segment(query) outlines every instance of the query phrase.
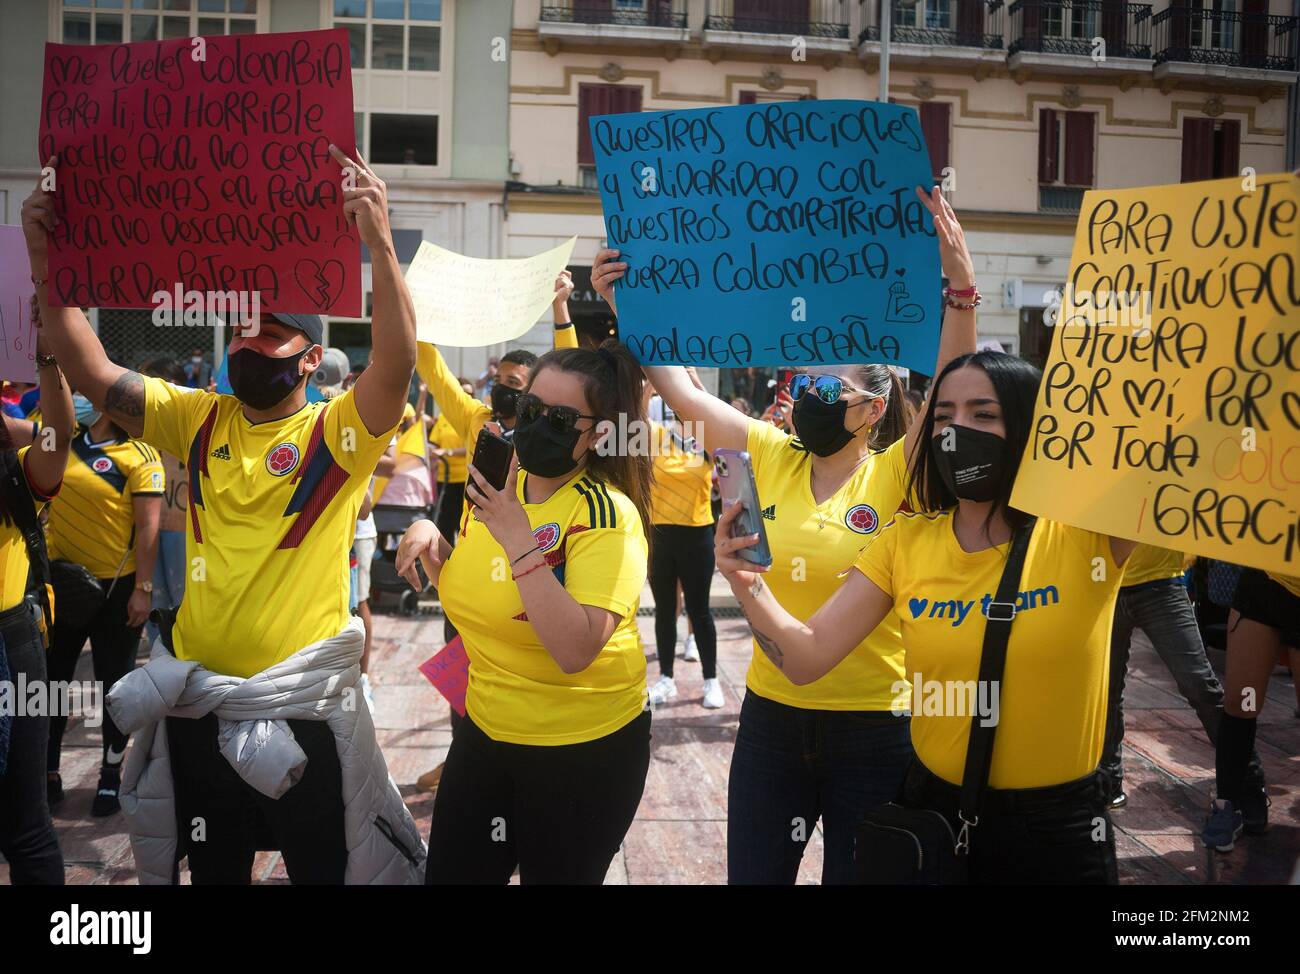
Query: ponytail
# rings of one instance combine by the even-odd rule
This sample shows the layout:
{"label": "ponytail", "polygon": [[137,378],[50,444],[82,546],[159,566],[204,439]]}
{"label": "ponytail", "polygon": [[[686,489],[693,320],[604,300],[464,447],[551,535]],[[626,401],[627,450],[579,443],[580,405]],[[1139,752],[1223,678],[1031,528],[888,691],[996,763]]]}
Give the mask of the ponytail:
{"label": "ponytail", "polygon": [[[598,422],[607,421],[614,424],[617,431],[623,416],[626,430],[648,429],[643,390],[644,375],[640,366],[622,343],[615,339],[607,339],[594,350],[587,348],[558,348],[545,353],[538,361],[532,373],[534,380],[543,368],[550,367],[582,376],[586,397]],[[652,535],[650,504],[652,465],[649,455],[638,456],[620,449],[591,451],[588,458],[588,468],[594,476],[616,487],[632,502],[639,514],[648,544]]]}
{"label": "ponytail", "polygon": [[862,387],[870,396],[884,399],[886,405],[885,412],[870,432],[869,448],[873,450],[883,450],[905,436],[910,422],[907,397],[901,381],[896,372],[888,366],[876,364],[861,366],[857,378]]}

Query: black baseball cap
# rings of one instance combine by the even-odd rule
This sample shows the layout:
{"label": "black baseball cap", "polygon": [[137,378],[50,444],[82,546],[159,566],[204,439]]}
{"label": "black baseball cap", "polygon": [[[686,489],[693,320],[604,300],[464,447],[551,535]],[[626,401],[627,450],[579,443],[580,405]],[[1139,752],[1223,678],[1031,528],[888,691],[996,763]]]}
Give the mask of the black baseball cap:
{"label": "black baseball cap", "polygon": [[323,344],[323,324],[321,319],[318,315],[310,314],[293,314],[272,312],[272,317],[279,322],[304,333],[313,344]]}

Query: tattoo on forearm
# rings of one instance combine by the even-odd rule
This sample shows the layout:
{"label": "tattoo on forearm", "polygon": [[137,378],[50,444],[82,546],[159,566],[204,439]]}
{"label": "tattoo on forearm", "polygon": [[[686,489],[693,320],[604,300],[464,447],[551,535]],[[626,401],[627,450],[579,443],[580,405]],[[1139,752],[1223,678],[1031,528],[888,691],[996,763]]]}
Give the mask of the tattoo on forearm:
{"label": "tattoo on forearm", "polygon": [[751,622],[751,630],[755,640],[768,658],[779,669],[783,669],[783,653],[773,639],[753,628]]}
{"label": "tattoo on forearm", "polygon": [[761,577],[756,577],[749,590],[750,595],[755,598],[758,598],[764,589],[764,585]]}
{"label": "tattoo on forearm", "polygon": [[139,373],[132,371],[125,371],[105,393],[104,410],[110,414],[115,413],[124,417],[139,418],[144,416],[145,397],[143,378]]}

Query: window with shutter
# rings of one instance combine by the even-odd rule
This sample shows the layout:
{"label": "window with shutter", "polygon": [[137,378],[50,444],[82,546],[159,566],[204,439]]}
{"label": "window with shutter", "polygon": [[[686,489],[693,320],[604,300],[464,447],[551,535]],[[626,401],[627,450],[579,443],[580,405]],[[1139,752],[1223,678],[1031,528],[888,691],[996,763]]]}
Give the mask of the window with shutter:
{"label": "window with shutter", "polygon": [[581,84],[579,88],[578,123],[578,161],[580,166],[595,166],[594,153],[591,139],[589,119],[596,116],[641,111],[642,89],[634,86],[616,85]]}
{"label": "window with shutter", "polygon": [[1065,118],[1064,175],[1063,182],[1068,185],[1090,187],[1094,184],[1095,114],[1090,112],[1066,112]]}
{"label": "window with shutter", "polygon": [[1040,109],[1039,120],[1038,182],[1044,186],[1057,183],[1058,169],[1059,125],[1058,114],[1054,109]]}
{"label": "window with shutter", "polygon": [[1207,118],[1185,118],[1183,125],[1181,182],[1190,182],[1234,176],[1239,173],[1240,151],[1240,122],[1235,120],[1218,120]]}

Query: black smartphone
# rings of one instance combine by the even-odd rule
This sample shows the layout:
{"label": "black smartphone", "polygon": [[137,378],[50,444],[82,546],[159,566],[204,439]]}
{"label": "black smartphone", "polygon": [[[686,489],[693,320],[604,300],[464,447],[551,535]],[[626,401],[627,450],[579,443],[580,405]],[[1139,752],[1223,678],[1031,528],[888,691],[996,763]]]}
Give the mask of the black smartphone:
{"label": "black smartphone", "polygon": [[[484,428],[478,437],[472,462],[473,466],[484,479],[495,488],[499,490],[505,486],[513,457],[513,446],[510,441]],[[473,500],[468,501],[473,506]]]}

